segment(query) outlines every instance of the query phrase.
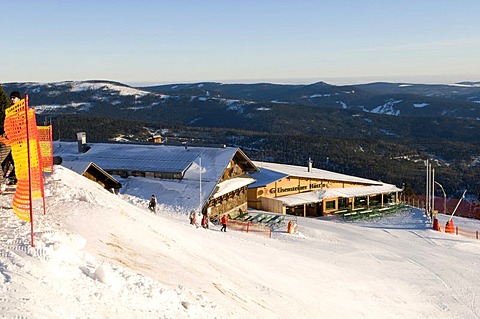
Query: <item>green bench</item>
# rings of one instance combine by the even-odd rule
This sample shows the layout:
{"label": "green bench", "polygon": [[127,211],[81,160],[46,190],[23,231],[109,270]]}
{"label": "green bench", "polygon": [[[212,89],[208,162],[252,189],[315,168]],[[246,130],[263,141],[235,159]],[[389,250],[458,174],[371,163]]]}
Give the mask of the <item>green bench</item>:
{"label": "green bench", "polygon": [[232,219],[236,220],[241,221],[245,220],[249,216],[248,212],[244,212],[242,213],[237,215],[232,218]]}

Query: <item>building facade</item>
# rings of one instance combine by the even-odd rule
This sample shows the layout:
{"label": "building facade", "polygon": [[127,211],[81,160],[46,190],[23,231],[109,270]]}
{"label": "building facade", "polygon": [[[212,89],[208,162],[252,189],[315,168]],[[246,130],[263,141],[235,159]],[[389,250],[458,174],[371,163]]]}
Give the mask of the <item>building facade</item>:
{"label": "building facade", "polygon": [[[192,209],[207,214],[213,219],[225,213],[231,213],[247,210],[247,186],[256,181],[247,174],[258,170],[251,160],[238,148],[222,146],[218,147],[206,146],[169,145],[154,143],[82,143],[82,147],[77,147],[77,143],[54,141],[54,154],[60,156],[70,165],[77,163],[93,162],[104,171],[119,178],[124,185],[132,185],[140,178],[148,178],[149,182],[132,189],[138,188],[138,193],[128,193],[139,197],[152,194],[156,195],[158,203],[177,207],[181,210],[188,212]],[[144,186],[148,184],[148,193]]]}
{"label": "building facade", "polygon": [[256,182],[250,185],[248,191],[248,206],[256,209],[269,211],[281,214],[290,214],[304,216],[318,216],[327,215],[342,210],[352,210],[362,207],[366,208],[396,204],[398,200],[398,194],[402,190],[393,185],[371,180],[313,168],[310,162],[308,167],[262,162],[254,162],[260,171],[252,174]]}
{"label": "building facade", "polygon": [[233,215],[247,211],[248,207],[281,214],[290,214],[302,216],[323,216],[343,210],[352,210],[361,207],[381,207],[397,203],[401,190],[393,185],[358,177],[313,168],[310,161],[306,167],[264,162],[252,162],[240,149],[225,146],[217,147],[182,146],[151,143],[88,143],[77,143],[54,141],[54,154],[62,157],[68,163],[95,163],[94,167],[97,171],[120,177],[120,182],[125,185],[131,185],[139,178],[148,178],[149,182],[138,187],[138,194],[128,193],[135,196],[145,196],[145,185],[149,185],[148,193],[157,195],[157,202],[177,207],[187,212],[193,209],[208,215],[215,220],[225,213]]}

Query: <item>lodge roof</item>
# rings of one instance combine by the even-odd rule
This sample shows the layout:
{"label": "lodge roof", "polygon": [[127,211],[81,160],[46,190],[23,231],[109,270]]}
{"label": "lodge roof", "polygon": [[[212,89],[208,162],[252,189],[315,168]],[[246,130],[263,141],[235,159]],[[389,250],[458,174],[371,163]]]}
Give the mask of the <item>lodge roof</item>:
{"label": "lodge roof", "polygon": [[53,143],[55,155],[61,156],[65,160],[72,162],[80,161],[85,162],[94,162],[105,170],[114,171],[134,171],[158,173],[174,173],[184,175],[190,166],[195,162],[199,163],[201,157],[202,166],[205,166],[207,174],[204,174],[203,178],[216,177],[222,174],[229,162],[235,155],[243,157],[243,162],[247,167],[247,169],[252,171],[257,170],[255,166],[242,151],[237,148],[231,147],[199,147],[158,144],[110,143],[88,143],[89,148],[87,152],[83,153],[78,152],[77,142],[63,142],[57,141]]}
{"label": "lodge roof", "polygon": [[330,181],[355,183],[365,185],[383,185],[383,183],[381,182],[359,177],[343,174],[325,170],[314,168],[309,172],[307,167],[284,164],[255,161],[253,162],[261,171],[252,173],[251,176],[255,178],[257,182],[251,185],[252,188],[264,186],[288,176],[293,177],[297,177]]}
{"label": "lodge roof", "polygon": [[[233,158],[242,166],[244,170],[249,172],[258,170],[251,160],[239,148],[231,147],[218,147],[170,145],[150,143],[146,144],[126,143],[88,143],[88,151],[79,154],[77,142],[54,141],[54,156],[61,156],[63,160],[69,163],[93,162],[106,171],[126,171],[181,174],[181,179],[164,179],[154,178],[150,179],[149,184],[158,201],[188,208],[197,208],[199,203],[199,183],[201,179],[201,198],[203,203],[222,188],[217,187],[226,169]],[[135,178],[128,178],[128,183],[135,183]],[[231,188],[230,183],[224,183],[227,190]],[[248,182],[243,179],[240,184]],[[251,183],[254,179],[250,179],[247,184]]]}
{"label": "lodge roof", "polygon": [[116,188],[121,188],[121,185],[113,176],[106,172],[100,167],[94,163],[92,162],[77,161],[75,162],[66,161],[62,161],[62,166],[63,166],[81,175],[82,175],[89,170],[89,168],[93,167],[93,169],[103,175],[103,178],[110,181],[110,184],[115,185]]}
{"label": "lodge roof", "polygon": [[325,199],[339,197],[349,198],[380,194],[386,194],[394,192],[399,192],[402,190],[394,185],[388,184],[381,184],[383,185],[378,185],[355,187],[340,188],[319,190],[309,192],[305,192],[274,198],[271,199],[283,202],[281,203],[287,206],[293,206],[305,204],[316,203]]}

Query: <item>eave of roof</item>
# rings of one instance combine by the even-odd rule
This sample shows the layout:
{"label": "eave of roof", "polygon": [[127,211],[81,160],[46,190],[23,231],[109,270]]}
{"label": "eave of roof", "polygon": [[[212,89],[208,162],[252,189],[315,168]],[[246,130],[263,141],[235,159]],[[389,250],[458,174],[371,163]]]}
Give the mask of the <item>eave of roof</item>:
{"label": "eave of roof", "polygon": [[274,163],[254,161],[253,163],[260,169],[260,173],[256,173],[255,176],[256,178],[261,179],[261,175],[264,170],[272,171],[283,174],[287,176],[333,181],[355,183],[369,185],[382,185],[382,182],[372,180],[344,174],[338,173],[320,169],[314,168],[309,172],[307,167],[297,166],[285,164]]}
{"label": "eave of roof", "polygon": [[86,162],[94,162],[105,170],[112,171],[136,171],[158,173],[165,173],[180,174],[183,176],[190,167],[192,163],[202,158],[202,166],[207,166],[204,178],[218,179],[224,171],[230,159],[238,152],[238,148],[226,147],[219,148],[205,147],[194,147],[174,146],[151,143],[147,144],[107,143],[89,143],[90,149],[84,153],[79,153],[77,143],[73,142],[62,142],[56,141],[54,151],[55,155],[60,156],[67,161],[73,162],[77,161]]}
{"label": "eave of roof", "polygon": [[213,193],[212,198],[217,198],[221,196],[231,192],[237,189],[239,189],[252,183],[255,182],[255,179],[246,177],[238,177],[227,180],[226,180],[218,184],[217,185],[216,191]]}
{"label": "eave of roof", "polygon": [[293,206],[305,204],[316,203],[329,198],[343,197],[346,198],[358,197],[370,195],[385,194],[403,191],[392,184],[384,184],[380,186],[376,185],[372,186],[352,187],[319,190],[294,194],[275,198],[273,199],[279,201],[284,205],[289,206]]}

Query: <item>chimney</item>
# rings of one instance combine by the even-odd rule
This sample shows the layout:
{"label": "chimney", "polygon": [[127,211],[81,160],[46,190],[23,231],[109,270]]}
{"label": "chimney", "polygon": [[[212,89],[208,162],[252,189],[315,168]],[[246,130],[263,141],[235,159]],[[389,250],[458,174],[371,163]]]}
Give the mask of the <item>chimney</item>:
{"label": "chimney", "polygon": [[312,168],[313,162],[311,159],[312,158],[309,158],[308,163],[308,172],[312,172]]}
{"label": "chimney", "polygon": [[77,132],[77,137],[78,149],[78,153],[84,153],[86,150],[86,133],[84,132]]}

